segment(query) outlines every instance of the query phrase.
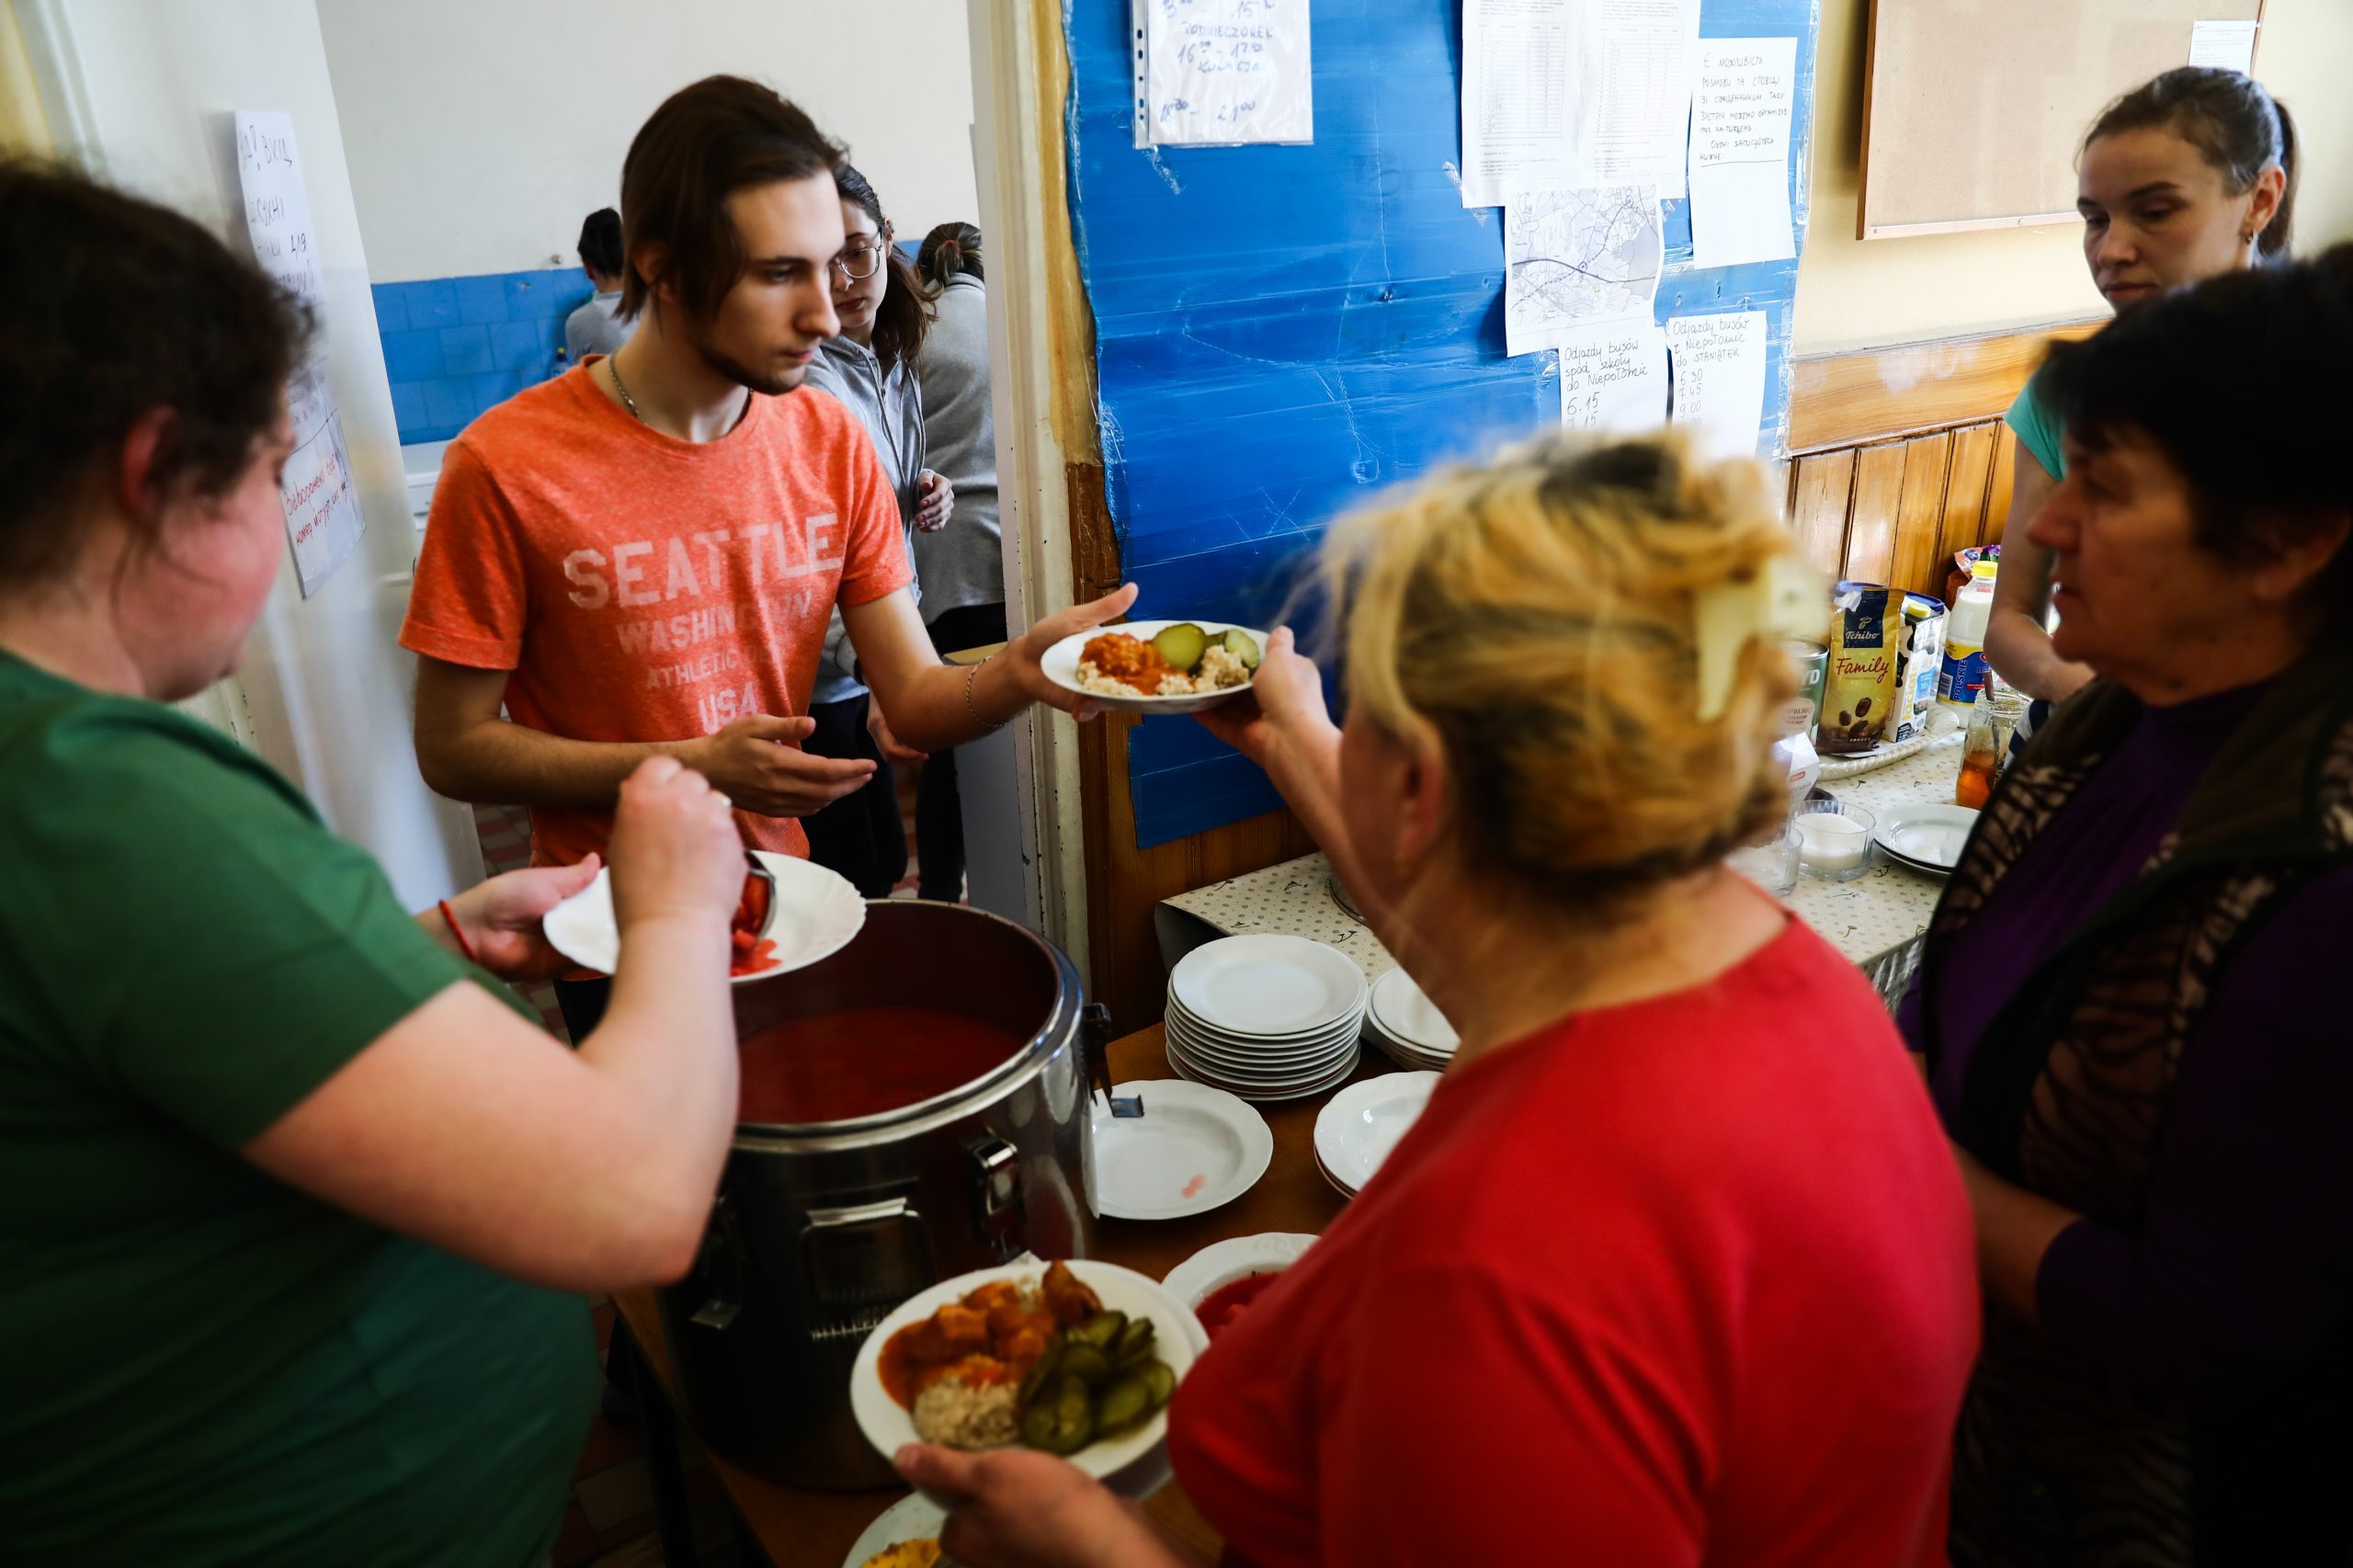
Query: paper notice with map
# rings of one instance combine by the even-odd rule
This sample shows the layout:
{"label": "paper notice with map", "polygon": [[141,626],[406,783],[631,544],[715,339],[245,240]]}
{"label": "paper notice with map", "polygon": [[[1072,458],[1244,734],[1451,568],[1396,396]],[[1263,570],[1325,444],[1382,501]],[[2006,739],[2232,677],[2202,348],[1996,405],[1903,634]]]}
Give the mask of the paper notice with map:
{"label": "paper notice with map", "polygon": [[1795,82],[1795,38],[1784,37],[1703,40],[1690,120],[1690,207],[1695,266],[1707,267],[1789,259],[1796,256],[1790,213],[1789,160]]}
{"label": "paper notice with map", "polygon": [[1668,353],[1664,330],[1645,321],[1588,324],[1566,335],[1559,344],[1563,425],[1571,429],[1612,436],[1655,433],[1668,422],[1669,392]]}
{"label": "paper notice with map", "polygon": [[1557,347],[1568,334],[1591,323],[1609,321],[1651,322],[1664,255],[1661,210],[1654,187],[1628,185],[1530,192],[1512,199],[1505,212],[1506,349],[1515,356]]}
{"label": "paper notice with map", "polygon": [[1767,367],[1767,315],[1760,311],[1671,318],[1665,324],[1673,381],[1672,423],[1690,428],[1702,453],[1711,459],[1756,455],[1759,443]]}

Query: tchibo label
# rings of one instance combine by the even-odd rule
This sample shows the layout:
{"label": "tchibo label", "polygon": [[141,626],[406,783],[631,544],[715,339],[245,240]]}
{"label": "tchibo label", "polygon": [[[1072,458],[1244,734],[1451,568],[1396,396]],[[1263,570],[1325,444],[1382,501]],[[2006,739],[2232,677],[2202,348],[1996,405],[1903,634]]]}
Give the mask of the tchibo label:
{"label": "tchibo label", "polygon": [[1989,669],[1984,650],[1949,642],[1945,650],[1938,680],[1938,700],[1949,707],[1965,708],[1972,706],[1982,698],[1988,686]]}

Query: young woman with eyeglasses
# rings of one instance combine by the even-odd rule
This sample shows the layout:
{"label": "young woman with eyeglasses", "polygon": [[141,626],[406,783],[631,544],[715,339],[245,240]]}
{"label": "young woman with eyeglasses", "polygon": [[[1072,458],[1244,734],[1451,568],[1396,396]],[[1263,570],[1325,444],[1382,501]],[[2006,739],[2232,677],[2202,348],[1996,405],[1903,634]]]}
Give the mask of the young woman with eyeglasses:
{"label": "young woman with eyeglasses", "polygon": [[[953,508],[953,489],[943,476],[925,467],[926,449],[916,358],[930,320],[925,293],[909,262],[892,247],[892,231],[875,189],[859,171],[845,163],[833,172],[847,234],[844,247],[828,270],[840,334],[822,341],[807,381],[842,401],[865,429],[894,490],[910,556],[914,531],[944,528]],[[920,764],[925,755],[900,744],[861,680],[837,611],[829,629],[810,713],[817,727],[802,748],[820,756],[875,761],[877,769],[865,786],[804,820],[813,860],[847,876],[867,898],[885,898],[907,870],[907,845],[890,763]]]}

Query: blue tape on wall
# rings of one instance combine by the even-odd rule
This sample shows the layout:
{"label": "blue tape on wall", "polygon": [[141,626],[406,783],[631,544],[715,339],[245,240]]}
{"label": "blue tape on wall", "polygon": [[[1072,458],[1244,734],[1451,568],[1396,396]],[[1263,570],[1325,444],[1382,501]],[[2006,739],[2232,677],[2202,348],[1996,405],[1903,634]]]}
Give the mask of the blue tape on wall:
{"label": "blue tape on wall", "polygon": [[[1311,146],[1134,149],[1125,0],[1065,0],[1064,19],[1072,69],[1067,133],[1074,244],[1096,323],[1101,437],[1109,501],[1126,576],[1141,585],[1140,616],[1187,615],[1268,626],[1281,611],[1326,523],[1376,490],[1558,423],[1558,374],[1553,355],[1506,356],[1500,213],[1460,205],[1460,37],[1458,0],[1313,0],[1315,142]],[[1130,733],[1128,773],[1140,847],[1270,811],[1279,802],[1262,773],[1188,720],[1147,720]],[[1658,316],[1763,309],[1768,315],[1768,414],[1760,449],[1778,450],[1786,429],[1793,262],[1699,271],[1690,267],[1688,215],[1678,202],[1667,212],[1670,265],[1658,290]],[[1793,214],[1802,244],[1818,0],[1703,0],[1701,31],[1709,37],[1798,36],[1801,81],[1793,124]]]}

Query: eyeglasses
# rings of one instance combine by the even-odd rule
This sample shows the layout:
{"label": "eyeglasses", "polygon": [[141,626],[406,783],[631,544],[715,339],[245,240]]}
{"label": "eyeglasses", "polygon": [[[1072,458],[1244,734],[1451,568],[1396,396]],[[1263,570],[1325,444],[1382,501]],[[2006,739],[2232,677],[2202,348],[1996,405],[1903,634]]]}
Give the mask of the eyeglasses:
{"label": "eyeglasses", "polygon": [[881,266],[892,231],[886,223],[878,241],[860,236],[829,263],[830,270],[839,276],[845,284],[870,278]]}

